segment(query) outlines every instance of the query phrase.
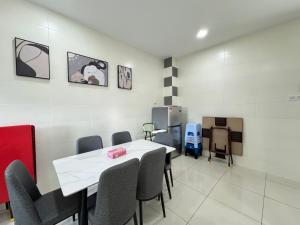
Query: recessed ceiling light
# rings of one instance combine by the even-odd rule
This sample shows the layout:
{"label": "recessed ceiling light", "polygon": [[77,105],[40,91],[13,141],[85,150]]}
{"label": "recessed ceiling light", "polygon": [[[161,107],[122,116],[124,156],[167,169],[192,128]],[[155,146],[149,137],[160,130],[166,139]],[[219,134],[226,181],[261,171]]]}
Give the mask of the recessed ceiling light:
{"label": "recessed ceiling light", "polygon": [[197,33],[196,37],[199,39],[202,39],[206,37],[208,33],[208,29],[204,28],[200,29]]}

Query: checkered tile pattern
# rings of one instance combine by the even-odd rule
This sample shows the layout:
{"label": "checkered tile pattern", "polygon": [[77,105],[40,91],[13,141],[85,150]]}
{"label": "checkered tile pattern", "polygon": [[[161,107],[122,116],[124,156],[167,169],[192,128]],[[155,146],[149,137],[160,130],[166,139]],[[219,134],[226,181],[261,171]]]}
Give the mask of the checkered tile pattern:
{"label": "checkered tile pattern", "polygon": [[164,96],[164,105],[168,106],[169,105],[179,105],[178,98],[178,69],[175,65],[175,59],[172,57],[168,58],[167,57],[164,61],[164,77],[163,75],[164,81],[164,88],[163,92]]}

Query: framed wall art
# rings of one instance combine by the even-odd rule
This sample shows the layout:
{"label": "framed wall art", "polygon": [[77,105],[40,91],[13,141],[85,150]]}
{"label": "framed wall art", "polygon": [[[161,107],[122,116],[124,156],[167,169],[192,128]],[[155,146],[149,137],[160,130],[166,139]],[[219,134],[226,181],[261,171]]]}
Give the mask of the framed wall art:
{"label": "framed wall art", "polygon": [[44,45],[19,38],[15,38],[15,47],[16,69],[16,75],[21,76],[30,77],[44,79],[50,79],[50,67],[49,50],[49,46]]}
{"label": "framed wall art", "polygon": [[132,90],[132,68],[129,68],[124,66],[118,65],[118,88],[130,90]]}
{"label": "framed wall art", "polygon": [[67,52],[68,68],[68,81],[72,83],[78,83],[92,85],[103,86],[107,87],[108,85],[108,63],[102,60],[96,59],[78,54],[71,52]]}

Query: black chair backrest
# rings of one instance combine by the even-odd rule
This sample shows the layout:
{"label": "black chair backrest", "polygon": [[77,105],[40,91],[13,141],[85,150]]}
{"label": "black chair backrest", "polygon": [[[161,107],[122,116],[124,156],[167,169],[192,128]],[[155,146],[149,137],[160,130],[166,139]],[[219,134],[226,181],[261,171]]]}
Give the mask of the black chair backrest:
{"label": "black chair backrest", "polygon": [[157,196],[161,193],[162,189],[163,176],[164,172],[165,161],[166,153],[166,148],[161,148],[144,154],[140,162],[139,174],[138,176],[137,199],[140,200],[149,200]]}
{"label": "black chair backrest", "polygon": [[77,154],[80,154],[88,152],[99,149],[103,148],[103,144],[102,139],[100,136],[86,136],[88,137],[83,137],[78,139],[76,148]]}
{"label": "black chair backrest", "polygon": [[21,225],[28,224],[37,225],[41,225],[42,223],[39,216],[37,211],[34,205],[34,201],[41,197],[41,194],[36,185],[33,179],[24,165],[21,161],[15,160],[6,168],[5,173],[5,178],[8,192],[11,206],[15,220],[15,225]]}
{"label": "black chair backrest", "polygon": [[[173,136],[169,133],[159,133],[155,136],[154,141],[154,142],[165,145],[172,147],[175,147]],[[166,163],[167,165],[171,165],[171,154],[167,154],[166,159]]]}
{"label": "black chair backrest", "polygon": [[139,159],[133,159],[121,164],[120,164],[108,169],[101,174],[99,182],[97,196],[95,212],[94,217],[92,223],[94,225],[123,225],[131,219],[135,212],[136,206],[136,197],[137,179],[139,167]]}
{"label": "black chair backrest", "polygon": [[173,136],[169,133],[160,133],[156,134],[156,135],[154,139],[154,142],[165,145],[172,147],[174,147],[174,141]]}
{"label": "black chair backrest", "polygon": [[130,133],[128,131],[124,131],[122,132],[118,132],[113,134],[112,137],[112,145],[117,145],[129,142],[133,141],[132,140]]}

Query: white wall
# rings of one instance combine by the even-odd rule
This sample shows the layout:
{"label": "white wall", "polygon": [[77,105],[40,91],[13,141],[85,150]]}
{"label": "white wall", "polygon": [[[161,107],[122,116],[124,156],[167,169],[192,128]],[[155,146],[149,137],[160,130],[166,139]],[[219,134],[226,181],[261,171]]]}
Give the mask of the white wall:
{"label": "white wall", "polygon": [[[155,104],[162,104],[162,63],[160,59],[116,41],[54,13],[22,1],[10,0],[0,0],[0,60],[1,64],[0,77],[0,125],[31,124],[36,125],[37,165],[38,183],[43,192],[58,187],[58,182],[52,164],[52,160],[69,155],[75,154],[75,143],[77,138],[81,136],[98,134],[102,136],[105,147],[111,144],[111,134],[116,131],[129,130],[134,138],[139,138],[142,134],[142,124],[151,120],[151,107]],[[15,76],[14,47],[13,41],[15,36],[50,46],[51,81]],[[77,53],[104,60],[109,62],[109,87],[100,87],[67,83],[67,50]],[[126,65],[130,64],[133,68],[133,91],[117,89],[117,64]]]}
{"label": "white wall", "polygon": [[240,165],[300,181],[300,102],[287,102],[288,95],[300,95],[300,20],[292,22],[263,31],[193,54],[178,59],[178,66],[180,70],[180,93],[182,105],[187,108],[188,117],[190,121],[201,121],[201,116],[231,116],[244,118],[244,156],[235,160]]}

